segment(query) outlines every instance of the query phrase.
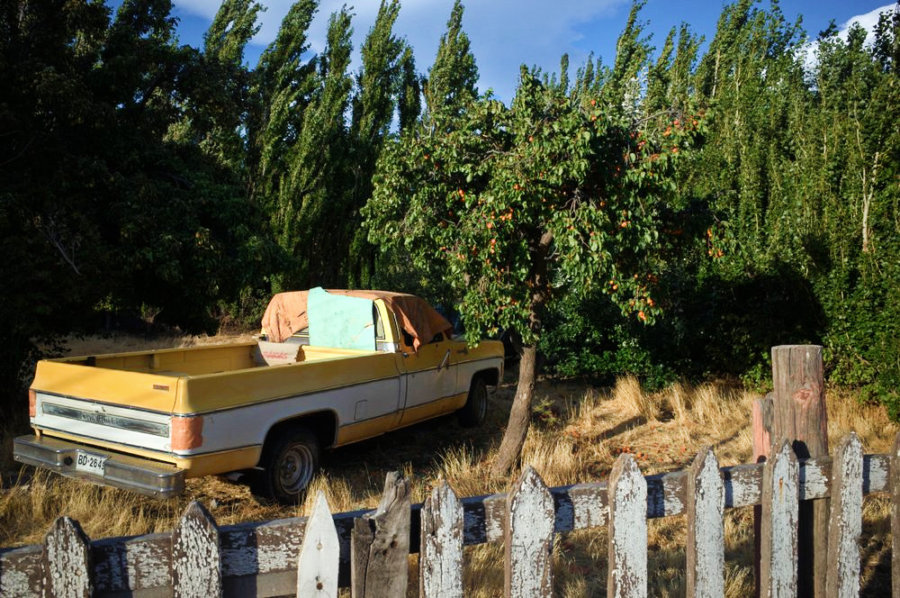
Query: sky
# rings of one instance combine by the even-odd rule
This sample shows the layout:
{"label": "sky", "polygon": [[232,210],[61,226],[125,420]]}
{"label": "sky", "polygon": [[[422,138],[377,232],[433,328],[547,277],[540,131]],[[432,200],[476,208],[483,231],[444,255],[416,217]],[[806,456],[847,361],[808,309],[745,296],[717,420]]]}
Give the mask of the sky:
{"label": "sky", "polygon": [[[624,27],[631,5],[629,0],[464,0],[463,28],[469,37],[480,75],[478,90],[483,92],[490,88],[499,99],[508,102],[514,94],[520,65],[537,66],[547,72],[558,72],[561,54],[569,53],[571,76],[592,52],[608,66],[614,62],[616,40]],[[424,74],[432,64],[454,0],[401,0],[401,11],[393,31],[412,45],[418,70]],[[844,31],[854,19],[869,28],[876,22],[879,11],[895,9],[897,5],[881,0],[781,0],[779,4],[787,19],[793,21],[802,16],[802,25],[812,39],[833,20]],[[653,46],[660,47],[670,29],[684,22],[708,41],[713,37],[719,15],[727,3],[720,0],[648,0],[641,14]],[[320,0],[319,10],[309,32],[311,50],[317,52],[323,49],[329,15],[345,4],[353,7],[354,71],[359,69],[359,49],[375,18],[380,0]],[[178,34],[180,42],[198,47],[219,5],[219,0],[174,0],[174,15],[179,19]],[[261,29],[246,50],[245,61],[254,66],[261,52],[274,39],[281,21],[291,4],[291,0],[260,0],[267,10],[261,14]],[[760,6],[769,7],[768,0]]]}

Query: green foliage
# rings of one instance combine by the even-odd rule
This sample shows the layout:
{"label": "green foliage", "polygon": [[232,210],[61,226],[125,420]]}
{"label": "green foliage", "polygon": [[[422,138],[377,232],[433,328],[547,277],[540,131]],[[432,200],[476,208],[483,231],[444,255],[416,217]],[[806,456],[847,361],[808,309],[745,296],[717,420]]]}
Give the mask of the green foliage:
{"label": "green foliage", "polygon": [[447,113],[451,116],[458,116],[467,105],[478,97],[477,87],[478,71],[475,58],[470,49],[470,40],[462,28],[462,21],[464,10],[460,0],[455,1],[445,32],[441,37],[435,61],[429,71],[424,87],[424,95],[427,109],[426,122],[433,123],[436,116],[440,113]]}
{"label": "green foliage", "polygon": [[149,304],[161,319],[189,330],[215,330],[211,315],[214,305],[251,279],[266,276],[267,268],[259,250],[266,243],[259,235],[260,216],[244,199],[238,174],[201,148],[172,134],[194,115],[212,113],[217,103],[208,103],[212,77],[221,72],[192,49],[175,45],[169,1],[124,1],[111,22],[108,8],[102,2],[6,2],[0,12],[0,30],[5,31],[0,47],[0,129],[5,137],[0,162],[0,233],[6,258],[0,263],[0,276],[6,282],[0,309],[0,335],[9,340],[3,347],[1,380],[5,390],[18,388],[20,363],[37,355],[36,344],[87,325],[98,308],[136,314]]}
{"label": "green foliage", "polygon": [[586,376],[602,384],[614,384],[617,377],[629,374],[640,376],[644,388],[658,389],[673,381],[690,363],[671,350],[674,345],[659,322],[652,326],[647,326],[633,318],[623,317],[619,308],[604,293],[594,292],[582,297],[567,295],[551,307],[545,319],[545,331],[538,348],[545,357],[544,368],[565,377]]}
{"label": "green foliage", "polygon": [[363,211],[371,241],[406,254],[419,269],[436,274],[439,267],[460,302],[460,312],[472,338],[506,329],[517,332],[527,345],[535,343],[541,335],[540,319],[547,304],[571,291],[599,287],[622,309],[647,322],[659,311],[651,296],[655,267],[661,206],[674,188],[667,173],[678,156],[679,146],[691,139],[692,127],[681,127],[667,140],[657,133],[631,129],[630,122],[592,102],[564,94],[563,89],[542,84],[534,73],[523,70],[520,85],[510,109],[490,98],[475,102],[441,135],[422,133],[400,139],[386,148],[376,175],[373,196]]}
{"label": "green foliage", "polygon": [[639,15],[644,2],[634,2],[610,67],[593,55],[570,76],[567,55],[556,74],[524,69],[511,105],[478,94],[478,68],[463,26],[464,6],[455,1],[434,62],[423,77],[410,46],[394,32],[399,0],[384,0],[361,49],[361,68],[350,74],[352,20],[349,8],[331,14],[326,48],[313,54],[306,35],[319,3],[305,0],[293,4],[274,40],[253,69],[242,63],[246,44],[258,30],[259,3],[253,0],[223,1],[200,50],[176,44],[170,0],[125,0],[114,14],[100,0],[0,0],[0,240],[3,299],[0,303],[0,384],[13,389],[41,343],[97,319],[100,312],[149,315],[187,330],[212,330],[219,320],[254,321],[272,290],[315,286],[380,286],[418,292],[447,306],[457,303],[472,337],[508,330],[541,347],[548,366],[562,375],[637,373],[652,387],[678,376],[735,375],[757,382],[767,380],[771,345],[812,341],[825,345],[829,381],[855,387],[900,415],[900,303],[900,127],[900,11],[883,14],[868,45],[859,26],[840,39],[833,26],[819,36],[815,63],[805,64],[806,34],[774,5],[764,9],[752,0],[726,5],[706,52],[687,24],[672,30],[655,52]]}

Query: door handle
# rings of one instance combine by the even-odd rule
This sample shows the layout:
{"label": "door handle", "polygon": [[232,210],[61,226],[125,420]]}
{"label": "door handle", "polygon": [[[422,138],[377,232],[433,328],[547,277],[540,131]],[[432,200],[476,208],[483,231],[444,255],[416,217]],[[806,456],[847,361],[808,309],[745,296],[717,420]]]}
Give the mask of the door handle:
{"label": "door handle", "polygon": [[439,370],[447,366],[449,362],[451,351],[448,349],[445,354],[441,362],[438,367],[438,371]]}

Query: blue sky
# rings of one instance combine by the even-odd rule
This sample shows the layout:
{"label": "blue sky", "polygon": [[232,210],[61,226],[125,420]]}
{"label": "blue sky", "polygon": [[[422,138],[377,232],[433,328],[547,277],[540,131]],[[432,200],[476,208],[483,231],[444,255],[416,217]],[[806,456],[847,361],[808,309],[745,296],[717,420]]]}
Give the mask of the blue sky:
{"label": "blue sky", "polygon": [[[557,71],[561,54],[569,53],[572,74],[591,52],[602,57],[604,64],[613,64],[615,53],[615,42],[625,23],[631,4],[629,0],[470,0],[465,3],[464,28],[471,40],[480,75],[479,88],[482,92],[491,87],[501,100],[508,101],[514,93],[520,64],[535,65],[547,71]],[[454,0],[401,0],[401,11],[394,32],[407,39],[414,49],[418,70],[424,73],[432,63]],[[670,28],[684,22],[708,40],[714,35],[717,21],[725,2],[713,0],[649,0],[642,12],[642,20],[647,21],[653,44],[660,47]],[[782,0],[779,6],[790,21],[802,15],[804,28],[812,39],[833,20],[842,28],[857,17],[867,26],[877,19],[877,9],[889,10],[897,5],[880,0]],[[379,0],[320,0],[318,13],[309,33],[312,50],[317,51],[323,47],[328,16],[346,3],[354,7],[354,70],[358,68],[358,50],[377,13]],[[218,0],[174,0],[175,14],[180,20],[178,34],[182,43],[198,46],[219,5]],[[260,53],[276,34],[281,20],[291,4],[290,0],[261,0],[267,8],[261,19],[262,28],[247,50],[246,60],[254,66]]]}

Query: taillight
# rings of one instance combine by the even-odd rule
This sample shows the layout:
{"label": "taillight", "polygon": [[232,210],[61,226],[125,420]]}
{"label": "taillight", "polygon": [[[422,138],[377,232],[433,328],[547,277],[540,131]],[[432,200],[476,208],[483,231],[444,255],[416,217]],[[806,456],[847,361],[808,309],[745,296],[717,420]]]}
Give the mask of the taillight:
{"label": "taillight", "polygon": [[192,449],[200,447],[203,442],[202,432],[203,430],[203,416],[187,417],[173,416],[171,420],[170,428],[171,432],[171,450],[175,451]]}
{"label": "taillight", "polygon": [[30,388],[28,392],[29,412],[29,417],[33,419],[36,415],[36,391]]}

